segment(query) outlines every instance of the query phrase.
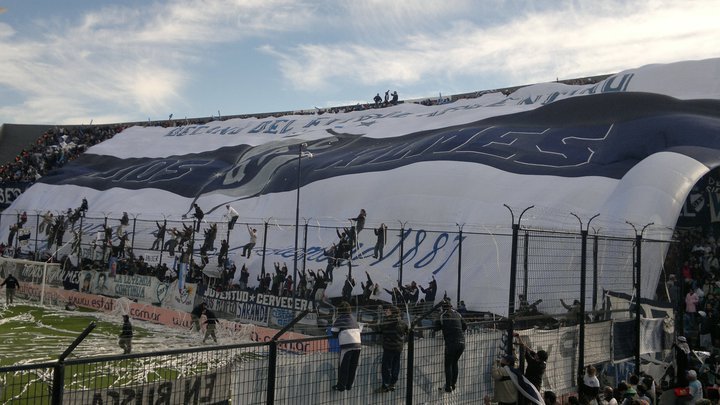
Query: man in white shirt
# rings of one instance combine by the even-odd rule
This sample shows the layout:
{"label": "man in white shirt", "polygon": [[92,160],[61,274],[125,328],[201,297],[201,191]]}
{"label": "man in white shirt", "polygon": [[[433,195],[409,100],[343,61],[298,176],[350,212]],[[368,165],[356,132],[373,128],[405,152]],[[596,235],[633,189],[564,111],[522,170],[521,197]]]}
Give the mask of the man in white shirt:
{"label": "man in white shirt", "polygon": [[239,215],[237,211],[232,207],[228,204],[226,204],[227,211],[226,216],[229,220],[228,225],[228,230],[232,230],[239,217]]}

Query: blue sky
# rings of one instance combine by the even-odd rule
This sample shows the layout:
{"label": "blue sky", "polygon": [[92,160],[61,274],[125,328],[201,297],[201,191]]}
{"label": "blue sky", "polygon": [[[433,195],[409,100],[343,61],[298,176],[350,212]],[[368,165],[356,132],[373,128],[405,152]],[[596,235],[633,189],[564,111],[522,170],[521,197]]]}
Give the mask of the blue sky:
{"label": "blue sky", "polygon": [[648,64],[720,57],[720,2],[714,0],[561,1],[485,0],[308,1],[302,0],[193,0],[158,1],[0,0],[0,123],[41,123],[80,124],[165,119],[172,113],[175,118],[305,109],[369,102],[376,93],[397,90],[402,99],[452,94],[615,72]]}

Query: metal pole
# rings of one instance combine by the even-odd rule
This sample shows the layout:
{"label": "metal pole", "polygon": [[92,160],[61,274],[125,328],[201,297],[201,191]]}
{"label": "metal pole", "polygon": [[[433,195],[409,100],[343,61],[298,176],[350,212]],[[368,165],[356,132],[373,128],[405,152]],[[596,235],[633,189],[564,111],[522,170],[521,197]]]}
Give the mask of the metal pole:
{"label": "metal pole", "polygon": [[636,235],[636,240],[635,240],[637,252],[636,263],[636,306],[635,317],[636,315],[635,324],[636,333],[635,350],[635,374],[639,376],[640,370],[640,364],[641,328],[641,297],[641,269],[642,233]]}
{"label": "metal pole", "polygon": [[403,277],[403,271],[404,253],[405,225],[406,223],[401,222],[400,237],[401,238],[400,243],[400,260],[398,274],[398,283],[402,285]]}
{"label": "metal pole", "polygon": [[303,273],[306,269],[306,261],[307,243],[308,225],[308,221],[305,222],[304,231],[304,247],[303,251],[304,251],[302,263],[302,265]]}
{"label": "metal pole", "polygon": [[635,374],[639,376],[641,361],[640,357],[641,341],[641,271],[642,235],[646,228],[654,223],[647,224],[638,232],[635,226],[628,221],[625,222],[633,228],[635,232],[636,258],[634,262],[636,279],[635,304],[636,305],[635,312],[635,330],[636,334],[635,339]]}
{"label": "metal pole", "polygon": [[[108,219],[107,215],[104,216],[103,235],[103,239],[102,258],[102,262],[107,262],[106,259],[107,248],[106,231]],[[112,240],[112,236],[111,235],[110,240]]]}
{"label": "metal pole", "polygon": [[578,364],[578,373],[577,377],[578,381],[578,385],[580,388],[582,377],[583,379],[585,364],[584,365],[585,344],[585,315],[586,285],[587,268],[586,263],[587,255],[586,251],[587,247],[587,241],[588,231],[585,229],[581,229],[581,248],[580,297],[582,312],[580,319],[579,330],[578,355],[579,359]]}
{"label": "metal pole", "polygon": [[134,216],[133,219],[133,224],[131,240],[131,246],[130,246],[133,253],[134,253],[134,241],[135,237],[136,227],[137,216]]}
{"label": "metal pole", "polygon": [[40,211],[36,210],[36,218],[35,239],[34,256],[35,260],[37,260],[39,256],[38,255],[38,243],[39,225]]}
{"label": "metal pole", "polygon": [[462,225],[456,224],[459,228],[459,233],[458,256],[458,264],[457,269],[458,269],[457,292],[456,305],[459,305],[461,298],[461,283],[462,263],[463,229],[464,224]]}
{"label": "metal pole", "polygon": [[407,362],[406,379],[406,399],[405,403],[408,405],[412,405],[413,403],[414,369],[414,365],[415,347],[414,349],[415,334],[414,327],[411,327],[408,332],[407,352],[408,352]]}
{"label": "metal pole", "polygon": [[295,294],[298,269],[297,261],[298,259],[298,249],[299,227],[300,198],[301,180],[301,165],[303,153],[303,149],[308,145],[305,143],[301,143],[298,147],[298,157],[297,155],[298,163],[297,171],[296,194],[296,205],[295,218],[294,241],[293,264],[293,284],[294,282],[293,294]]}
{"label": "metal pole", "polygon": [[268,374],[266,402],[269,405],[274,404],[275,385],[277,362],[277,342],[280,337],[294,326],[298,322],[304,318],[311,311],[307,309],[301,312],[289,323],[273,336],[269,343],[269,355]]}
{"label": "metal pole", "polygon": [[524,234],[523,267],[524,272],[523,283],[523,295],[527,301],[528,295],[529,269],[529,232],[525,231]]}
{"label": "metal pole", "polygon": [[71,344],[59,357],[57,363],[54,368],[52,392],[52,404],[61,404],[63,400],[64,386],[64,361],[72,352],[89,334],[96,326],[96,322],[91,322],[84,330]]}
{"label": "metal pole", "polygon": [[511,212],[512,229],[511,250],[510,273],[508,312],[508,319],[510,319],[508,328],[506,353],[510,355],[512,354],[513,346],[513,339],[514,327],[512,319],[514,315],[515,311],[516,280],[517,276],[517,252],[518,236],[520,228],[520,221],[525,212],[534,207],[533,205],[524,209],[518,218],[517,224],[514,220],[514,214],[512,210],[508,205],[504,204],[504,206]]}
{"label": "metal pole", "polygon": [[162,240],[159,249],[160,253],[159,262],[159,266],[163,265],[162,264],[163,254],[164,252],[165,238],[168,232],[167,227],[167,221],[165,217],[164,219],[163,226],[165,230],[163,234]]}
{"label": "metal pole", "polygon": [[266,249],[267,245],[268,225],[269,218],[267,222],[266,220],[264,223],[263,242],[261,266],[261,270],[264,275],[265,271]]}
{"label": "metal pole", "polygon": [[597,233],[593,237],[593,282],[592,305],[592,310],[595,311],[597,310],[597,301],[598,279],[598,270],[599,272],[598,263],[599,248],[598,244],[599,240]]}
{"label": "metal pole", "polygon": [[268,364],[267,382],[266,403],[268,405],[274,405],[275,383],[276,376],[277,358],[277,341],[272,339],[269,343]]}
{"label": "metal pole", "polygon": [[83,214],[80,218],[80,223],[78,233],[78,246],[77,250],[78,260],[78,270],[82,270],[82,246],[83,224],[84,216]]}
{"label": "metal pole", "polygon": [[[509,297],[508,308],[508,318],[512,320],[515,310],[515,300],[517,269],[517,252],[518,236],[520,225],[513,222],[512,227],[511,252],[510,271]],[[511,356],[513,347],[512,340],[513,342],[513,322],[511,321],[508,328],[506,353]]]}
{"label": "metal pole", "polygon": [[577,218],[580,224],[581,234],[581,248],[580,271],[580,302],[581,312],[579,322],[578,367],[577,382],[578,386],[581,386],[583,379],[585,365],[584,363],[585,341],[585,319],[586,297],[587,259],[587,242],[589,223],[600,214],[597,214],[588,221],[587,227],[583,227],[583,223],[579,216],[573,213],[570,214]]}

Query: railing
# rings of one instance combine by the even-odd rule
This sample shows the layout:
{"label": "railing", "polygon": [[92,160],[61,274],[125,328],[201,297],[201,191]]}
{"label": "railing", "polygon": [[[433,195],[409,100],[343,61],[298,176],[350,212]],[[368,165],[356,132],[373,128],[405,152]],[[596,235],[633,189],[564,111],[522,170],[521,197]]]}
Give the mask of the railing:
{"label": "railing", "polygon": [[[459,362],[460,372],[456,390],[451,393],[442,391],[445,381],[442,334],[431,327],[414,325],[402,354],[399,379],[394,391],[380,393],[383,349],[380,335],[372,331],[374,324],[365,324],[362,336],[363,345],[354,383],[350,391],[336,392],[331,388],[336,382],[339,359],[339,349],[336,339],[321,337],[283,340],[281,332],[271,341],[137,354],[65,359],[58,362],[0,368],[0,402],[17,404],[153,403],[157,404],[196,403],[284,404],[307,403],[319,404],[350,403],[425,404],[450,400],[456,403],[478,403],[493,395],[492,364],[506,349],[506,338],[510,323],[506,321],[472,321],[465,334],[465,350]],[[548,353],[547,367],[543,380],[543,390],[553,390],[560,397],[575,393],[577,389],[573,368],[580,361],[596,365],[601,372],[601,380],[618,378],[615,372],[604,366],[612,363],[616,345],[628,337],[613,337],[611,331],[633,319],[587,323],[586,332],[590,337],[583,359],[579,358],[577,343],[580,325],[550,329],[514,329],[523,340],[535,349],[545,349]],[[515,355],[523,355],[516,345]]]}

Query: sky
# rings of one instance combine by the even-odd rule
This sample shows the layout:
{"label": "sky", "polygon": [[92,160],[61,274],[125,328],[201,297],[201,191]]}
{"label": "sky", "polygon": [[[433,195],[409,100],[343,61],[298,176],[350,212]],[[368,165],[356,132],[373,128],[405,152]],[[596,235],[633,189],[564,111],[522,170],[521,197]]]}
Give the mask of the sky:
{"label": "sky", "polygon": [[218,116],[309,109],[370,102],[376,93],[397,91],[401,100],[432,97],[610,73],[651,64],[720,57],[720,2],[716,0],[573,0],[315,0],[128,0],[120,2],[105,0],[0,0],[0,123],[41,124],[68,124],[109,123],[173,118]]}

